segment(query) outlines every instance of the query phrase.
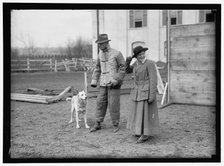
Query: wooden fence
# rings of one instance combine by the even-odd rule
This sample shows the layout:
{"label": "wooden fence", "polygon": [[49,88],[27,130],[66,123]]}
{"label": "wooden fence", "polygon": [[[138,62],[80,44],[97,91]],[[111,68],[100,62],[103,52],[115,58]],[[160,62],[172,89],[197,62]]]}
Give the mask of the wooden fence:
{"label": "wooden fence", "polygon": [[11,60],[11,72],[33,72],[48,71],[52,72],[65,71],[72,71],[85,70],[86,68],[89,70],[93,70],[94,67],[96,62],[92,59],[90,59],[78,58],[80,59],[74,58],[71,60],[66,59],[61,61],[55,60],[51,58],[49,59],[32,59],[28,58],[25,60],[19,60],[21,59],[15,60]]}

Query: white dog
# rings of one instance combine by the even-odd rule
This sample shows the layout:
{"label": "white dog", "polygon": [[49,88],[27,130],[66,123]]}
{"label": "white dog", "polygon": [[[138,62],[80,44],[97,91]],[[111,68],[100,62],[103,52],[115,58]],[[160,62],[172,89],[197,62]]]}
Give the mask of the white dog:
{"label": "white dog", "polygon": [[66,101],[71,101],[71,120],[68,122],[71,123],[73,122],[74,111],[75,109],[76,117],[76,128],[80,128],[79,121],[80,121],[79,118],[79,114],[83,114],[84,118],[85,126],[86,128],[90,128],[87,123],[87,115],[86,117],[87,111],[86,107],[87,105],[87,95],[85,91],[84,90],[80,92],[77,92],[79,93],[71,98],[67,98]]}

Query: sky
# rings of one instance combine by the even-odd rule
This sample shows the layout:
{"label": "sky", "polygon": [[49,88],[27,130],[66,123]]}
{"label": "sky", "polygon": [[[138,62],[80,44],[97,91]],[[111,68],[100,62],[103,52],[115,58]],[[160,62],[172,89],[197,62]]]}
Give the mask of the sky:
{"label": "sky", "polygon": [[83,10],[12,10],[11,17],[11,43],[13,47],[23,47],[29,43],[29,41],[33,41],[35,47],[57,47],[62,46],[60,47],[66,46],[67,41],[75,41],[78,37],[82,37],[85,40],[91,41],[92,35],[92,18],[91,11]]}

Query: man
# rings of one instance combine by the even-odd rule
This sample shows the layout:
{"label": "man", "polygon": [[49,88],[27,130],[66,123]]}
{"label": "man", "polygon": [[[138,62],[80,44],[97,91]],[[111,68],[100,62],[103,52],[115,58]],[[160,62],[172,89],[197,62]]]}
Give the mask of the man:
{"label": "man", "polygon": [[92,129],[91,128],[90,132],[94,132],[101,129],[101,124],[103,121],[105,117],[107,108],[108,107],[110,114],[113,126],[113,132],[117,132],[119,130],[120,110],[120,88],[122,84],[124,76],[125,76],[125,62],[123,56],[120,51],[111,48],[109,44],[108,35],[106,34],[100,34],[97,41],[95,42],[99,45],[100,52],[98,56],[96,66],[93,73],[92,78],[91,84],[92,88],[97,86],[97,82],[100,81],[99,94],[97,98],[96,112],[95,116],[96,118],[96,122]]}

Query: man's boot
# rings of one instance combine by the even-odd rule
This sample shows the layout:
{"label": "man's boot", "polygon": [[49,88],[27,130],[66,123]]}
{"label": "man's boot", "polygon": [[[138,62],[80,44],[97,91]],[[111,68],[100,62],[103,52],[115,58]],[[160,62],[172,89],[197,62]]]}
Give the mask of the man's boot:
{"label": "man's boot", "polygon": [[92,126],[94,127],[90,129],[90,132],[94,132],[101,129],[101,127],[100,122],[96,122],[94,126]]}
{"label": "man's boot", "polygon": [[119,129],[119,125],[114,125],[113,127],[113,131],[114,133],[118,132],[120,128]]}

